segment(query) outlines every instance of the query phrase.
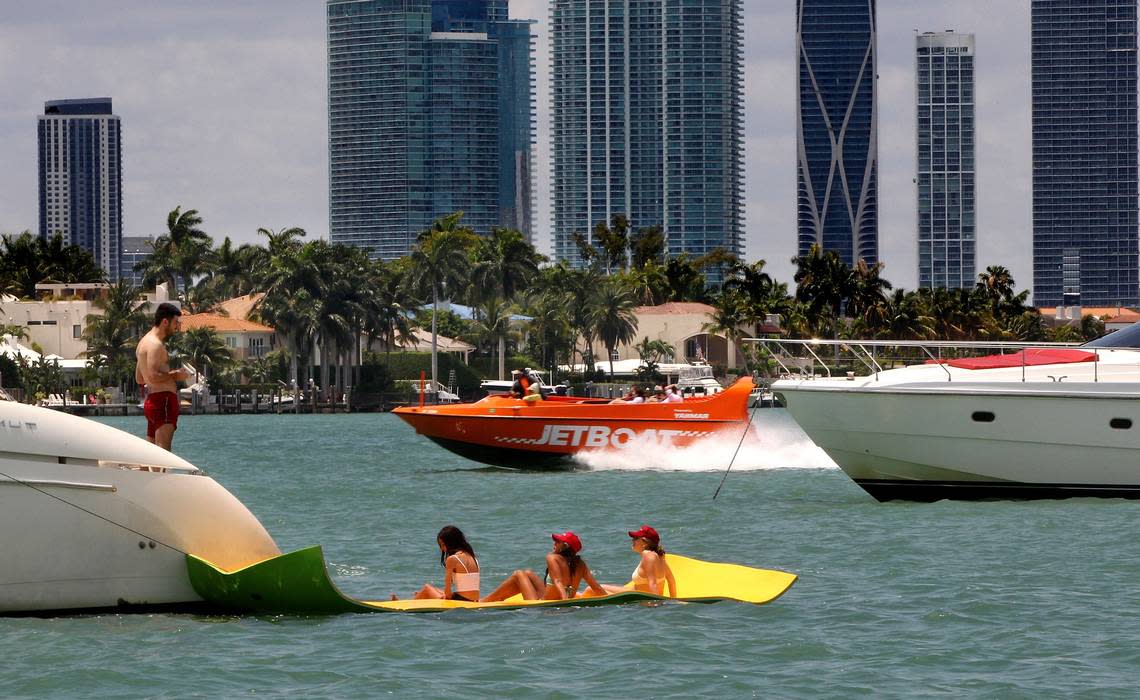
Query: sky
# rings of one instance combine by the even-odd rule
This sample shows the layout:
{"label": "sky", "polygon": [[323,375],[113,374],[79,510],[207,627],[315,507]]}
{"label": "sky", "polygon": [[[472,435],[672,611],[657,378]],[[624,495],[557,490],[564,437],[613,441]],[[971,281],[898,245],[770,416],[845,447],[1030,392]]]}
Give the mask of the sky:
{"label": "sky", "polygon": [[[312,236],[328,237],[325,2],[317,0],[0,0],[0,233],[38,229],[36,119],[46,100],[110,96],[123,127],[124,236],[160,235],[167,213],[176,206],[198,209],[215,241],[256,242],[256,229],[301,226]],[[1020,288],[1031,288],[1031,193],[1029,0],[878,0],[879,230],[883,275],[898,287],[913,288],[916,284],[914,31],[954,30],[976,34],[978,271],[997,263],[1010,268]],[[795,0],[745,0],[746,189],[745,216],[746,259],[766,259],[768,271],[790,284],[796,247]],[[537,19],[537,72],[536,245],[550,253],[549,14],[545,0],[511,0],[511,17]]]}

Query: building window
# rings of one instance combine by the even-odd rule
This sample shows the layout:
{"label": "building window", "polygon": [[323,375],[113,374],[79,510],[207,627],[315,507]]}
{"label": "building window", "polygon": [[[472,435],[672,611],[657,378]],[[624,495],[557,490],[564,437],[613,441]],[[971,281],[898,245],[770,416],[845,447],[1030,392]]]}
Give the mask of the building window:
{"label": "building window", "polygon": [[73,327],[73,338],[78,339],[82,337],[82,326],[79,324],[75,324]]}

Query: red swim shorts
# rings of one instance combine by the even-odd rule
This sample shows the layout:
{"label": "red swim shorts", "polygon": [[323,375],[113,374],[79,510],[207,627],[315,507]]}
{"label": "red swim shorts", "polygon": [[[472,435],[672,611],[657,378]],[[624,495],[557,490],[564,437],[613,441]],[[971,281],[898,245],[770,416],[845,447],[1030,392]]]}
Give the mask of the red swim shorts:
{"label": "red swim shorts", "polygon": [[158,429],[164,425],[170,424],[177,430],[177,421],[179,414],[179,401],[176,392],[165,391],[148,394],[144,404],[144,414],[148,420],[147,437],[153,440]]}

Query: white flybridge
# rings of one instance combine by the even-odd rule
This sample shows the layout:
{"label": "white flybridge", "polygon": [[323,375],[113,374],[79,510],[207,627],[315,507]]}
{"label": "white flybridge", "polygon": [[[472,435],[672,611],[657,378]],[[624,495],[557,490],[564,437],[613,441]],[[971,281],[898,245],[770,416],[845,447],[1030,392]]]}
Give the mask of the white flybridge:
{"label": "white flybridge", "polygon": [[[808,435],[859,485],[878,500],[919,500],[999,498],[1140,497],[1140,323],[1082,346],[937,342],[756,340],[772,349],[788,377],[773,384],[773,391]],[[925,363],[894,369],[883,369],[892,347],[926,358]],[[831,376],[840,349],[869,375]],[[961,349],[1000,351],[986,357],[961,357]],[[793,353],[802,356],[798,364],[787,361]]]}
{"label": "white flybridge", "polygon": [[190,553],[227,569],[238,568],[279,554],[278,548],[258,520],[225,488],[184,460],[144,440],[94,421],[9,401],[0,401],[0,613],[192,603],[201,601],[189,583],[185,554]]}

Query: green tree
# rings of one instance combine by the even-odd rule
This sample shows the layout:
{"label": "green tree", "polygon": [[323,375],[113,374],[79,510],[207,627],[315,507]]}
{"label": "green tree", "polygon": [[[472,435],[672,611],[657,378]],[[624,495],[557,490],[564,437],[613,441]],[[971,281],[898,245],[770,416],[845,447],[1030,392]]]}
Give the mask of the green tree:
{"label": "green tree", "polygon": [[139,338],[148,324],[147,316],[140,308],[143,300],[142,291],[127,280],[121,280],[109,288],[106,296],[97,299],[94,304],[103,313],[90,313],[85,320],[84,337],[87,343],[86,357],[102,356],[104,365],[110,369],[110,379],[122,389],[129,377],[133,377],[134,353]]}
{"label": "green tree", "polygon": [[436,321],[439,300],[460,294],[469,277],[471,267],[470,252],[477,240],[473,230],[461,225],[462,212],[455,212],[434,222],[431,228],[421,234],[411,253],[410,279],[415,287],[431,295],[433,308],[432,327],[432,383],[438,382],[438,334]]}
{"label": "green tree", "polygon": [[186,330],[172,337],[169,342],[171,349],[177,352],[179,361],[191,365],[206,379],[217,378],[223,375],[234,366],[234,359],[224,340],[213,328],[199,327]]}
{"label": "green tree", "polygon": [[[489,309],[510,305],[521,290],[526,288],[538,274],[538,264],[543,259],[518,231],[496,228],[489,237],[479,239],[475,246],[470,299],[476,305]],[[498,379],[504,379],[505,344],[508,333],[496,330],[495,335],[498,339]],[[503,304],[492,304],[496,297],[501,300]]]}
{"label": "green tree", "polygon": [[611,381],[614,375],[613,362],[613,353],[619,345],[630,343],[636,336],[638,320],[634,311],[637,305],[636,299],[632,291],[618,278],[606,277],[597,289],[590,305],[590,320],[598,338],[606,349],[609,360]]}
{"label": "green tree", "polygon": [[735,355],[739,348],[739,341],[742,334],[742,327],[755,322],[755,317],[752,313],[746,297],[741,292],[731,289],[722,291],[714,300],[713,310],[710,314],[710,321],[702,325],[702,330],[707,333],[724,336],[728,342],[729,352],[728,362],[731,366],[735,366]]}

